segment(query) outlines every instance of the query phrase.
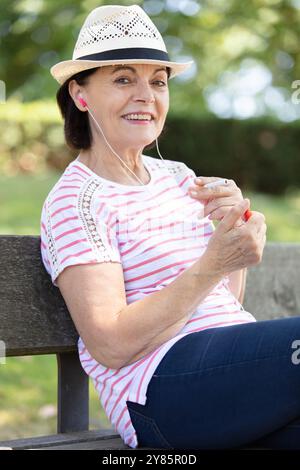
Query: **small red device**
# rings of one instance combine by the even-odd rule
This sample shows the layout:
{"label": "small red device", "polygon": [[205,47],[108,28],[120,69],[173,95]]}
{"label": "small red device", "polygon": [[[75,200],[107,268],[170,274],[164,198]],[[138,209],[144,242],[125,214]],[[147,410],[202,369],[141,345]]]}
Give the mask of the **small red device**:
{"label": "small red device", "polygon": [[245,211],[244,215],[245,221],[249,221],[248,220],[252,215],[252,213],[249,209]]}
{"label": "small red device", "polygon": [[82,106],[87,107],[87,104],[85,100],[81,97],[78,98],[78,99]]}

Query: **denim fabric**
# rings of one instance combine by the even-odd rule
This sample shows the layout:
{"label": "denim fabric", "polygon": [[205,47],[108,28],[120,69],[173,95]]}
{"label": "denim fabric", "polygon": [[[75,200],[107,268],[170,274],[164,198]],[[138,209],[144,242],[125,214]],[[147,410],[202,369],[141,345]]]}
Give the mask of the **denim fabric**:
{"label": "denim fabric", "polygon": [[219,449],[247,447],[278,449],[300,449],[300,366],[291,358],[296,349],[292,345],[295,340],[300,340],[300,316],[290,317],[208,329],[187,335],[174,344],[164,357],[156,369],[148,387],[146,405],[126,401],[128,408],[137,435],[139,446],[170,449]]}

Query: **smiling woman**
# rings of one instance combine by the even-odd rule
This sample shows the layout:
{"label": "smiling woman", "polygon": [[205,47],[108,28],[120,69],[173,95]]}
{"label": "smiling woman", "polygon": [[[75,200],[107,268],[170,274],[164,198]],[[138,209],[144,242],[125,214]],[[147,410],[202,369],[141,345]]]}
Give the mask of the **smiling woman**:
{"label": "smiling woman", "polygon": [[[223,192],[220,187],[202,188],[198,183],[197,196],[192,198],[188,190],[197,175],[182,162],[159,159],[142,154],[143,150],[161,134],[169,107],[168,80],[187,69],[189,65],[170,61],[163,39],[153,22],[139,6],[106,5],[95,9],[88,16],[79,34],[72,59],[54,65],[50,70],[61,86],[57,97],[65,122],[66,141],[81,152],[67,167],[46,198],[41,213],[41,258],[54,286],[59,288],[79,334],[78,347],[82,367],[92,379],[108,419],[129,447],[147,446],[169,448],[231,447],[248,442],[285,424],[300,412],[299,391],[300,379],[288,360],[284,348],[300,319],[286,319],[285,328],[276,322],[262,326],[239,302],[243,269],[260,263],[266,239],[266,227],[264,215],[253,210],[250,220],[236,224],[250,204],[233,181]],[[271,405],[267,386],[277,375],[285,379],[280,383],[275,410]],[[216,228],[208,217],[211,213],[220,222]],[[133,184],[125,167],[136,177]],[[282,369],[278,375],[280,357]]]}

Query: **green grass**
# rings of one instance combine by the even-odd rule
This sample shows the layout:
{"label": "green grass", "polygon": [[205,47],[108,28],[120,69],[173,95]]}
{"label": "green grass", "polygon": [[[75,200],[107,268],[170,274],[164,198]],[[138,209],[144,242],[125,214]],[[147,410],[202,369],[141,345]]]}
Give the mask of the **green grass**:
{"label": "green grass", "polygon": [[[56,387],[57,375],[56,358],[52,355],[45,355],[41,356],[32,356],[13,358],[6,358],[6,364],[0,364],[0,440],[43,435],[56,433],[56,422],[57,418],[56,409]],[[90,429],[108,428],[112,428],[111,424],[107,418],[102,408],[95,390],[90,380]]]}
{"label": "green grass", "polygon": [[[6,364],[0,365],[0,439],[6,439],[55,433],[56,429],[56,357],[46,355],[34,357],[8,358]],[[56,173],[32,177],[22,176],[8,178],[0,177],[0,234],[23,234],[39,235],[40,215],[43,202],[49,191],[60,176]],[[265,213],[268,229],[268,241],[300,242],[300,190],[298,191],[288,191],[283,195],[278,197],[244,191],[244,197],[249,197],[251,201],[251,209]],[[98,397],[90,381],[90,428],[112,428],[99,402]]]}

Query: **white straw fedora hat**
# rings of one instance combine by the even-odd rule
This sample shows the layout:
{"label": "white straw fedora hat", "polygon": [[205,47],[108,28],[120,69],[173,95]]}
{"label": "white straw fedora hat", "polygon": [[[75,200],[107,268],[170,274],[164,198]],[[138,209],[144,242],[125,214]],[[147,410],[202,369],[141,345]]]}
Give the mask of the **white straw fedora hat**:
{"label": "white straw fedora hat", "polygon": [[171,68],[170,79],[188,69],[195,62],[191,61],[184,63],[170,61],[164,41],[160,33],[152,21],[140,6],[136,5],[127,6],[113,5],[106,5],[93,9],[87,17],[80,31],[73,53],[72,60],[62,61],[51,67],[51,75],[61,84],[78,72],[100,66],[120,64],[160,64]]}

